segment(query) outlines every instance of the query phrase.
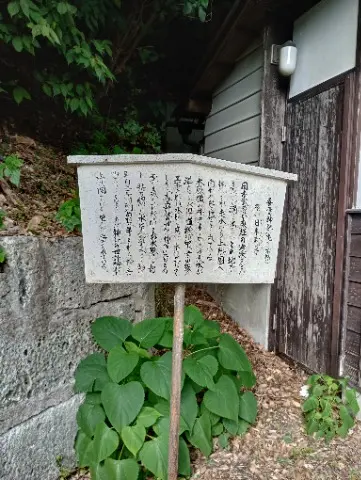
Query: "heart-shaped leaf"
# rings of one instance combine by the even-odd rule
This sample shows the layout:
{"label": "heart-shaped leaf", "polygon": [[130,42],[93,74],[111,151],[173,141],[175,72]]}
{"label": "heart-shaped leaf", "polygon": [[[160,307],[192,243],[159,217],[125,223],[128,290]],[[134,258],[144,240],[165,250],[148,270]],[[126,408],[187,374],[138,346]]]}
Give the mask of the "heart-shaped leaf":
{"label": "heart-shaped leaf", "polygon": [[[180,427],[182,431],[192,431],[194,423],[198,414],[198,408],[197,399],[194,391],[191,385],[187,382],[182,390],[181,396]],[[163,416],[168,417],[170,416],[170,406],[169,402],[162,401],[156,404],[155,407]]]}
{"label": "heart-shaped leaf", "polygon": [[160,318],[146,319],[134,325],[132,332],[132,337],[136,339],[139,343],[141,347],[146,348],[150,348],[157,344],[163,335],[165,328],[166,323],[164,318]]}
{"label": "heart-shaped leaf", "polygon": [[125,445],[130,452],[135,456],[142,447],[144,443],[146,432],[144,426],[138,424],[134,426],[127,426],[123,428],[121,433],[121,437]]}
{"label": "heart-shaped leaf", "polygon": [[196,329],[200,328],[203,324],[204,322],[204,318],[202,312],[196,307],[192,305],[190,306],[185,307],[184,312],[184,324],[189,327],[192,327],[192,329]]}
{"label": "heart-shaped leaf", "polygon": [[[168,463],[168,435],[162,435],[151,441],[145,443],[139,454],[139,457],[143,465],[150,471],[160,480],[166,480],[168,477],[167,471]],[[178,466],[180,475],[189,476],[190,474],[190,461],[188,448],[184,440],[180,437],[179,450],[179,459]]]}
{"label": "heart-shaped leaf", "polygon": [[215,385],[214,390],[208,390],[204,396],[204,402],[207,409],[217,415],[236,421],[238,417],[239,405],[239,396],[235,384],[229,376],[223,375]]}
{"label": "heart-shaped leaf", "polygon": [[138,363],[140,357],[135,353],[128,353],[119,345],[113,348],[112,348],[109,354],[107,362],[107,367],[108,373],[110,377],[114,382],[118,383],[129,375],[134,369]]}
{"label": "heart-shaped leaf", "polygon": [[225,418],[222,421],[225,428],[230,434],[234,436],[237,435],[238,429],[238,419],[235,421]]}
{"label": "heart-shaped leaf", "polygon": [[190,384],[186,383],[183,388],[181,394],[181,408],[180,415],[181,413],[181,418],[184,422],[188,430],[191,432],[193,428],[196,418],[198,414],[198,405],[196,396],[194,391]]}
{"label": "heart-shaped leaf", "polygon": [[218,437],[216,436],[218,436],[223,432],[224,428],[223,423],[220,422],[212,426],[212,436]]}
{"label": "heart-shaped leaf", "polygon": [[[141,366],[140,373],[141,378],[144,384],[157,395],[168,400],[170,399],[171,391],[172,358],[172,352],[167,352],[161,357],[153,361],[146,362]],[[184,374],[183,379],[184,381]]]}
{"label": "heart-shaped leaf", "polygon": [[149,359],[152,358],[152,355],[146,350],[137,346],[134,342],[124,342],[125,347],[128,352],[131,353],[136,353],[140,357]]}
{"label": "heart-shaped leaf", "polygon": [[210,455],[212,451],[212,447],[211,424],[210,419],[207,412],[200,417],[196,419],[193,430],[192,434],[190,437],[190,442],[196,447],[200,449],[202,453],[206,456]]}
{"label": "heart-shaped leaf", "polygon": [[245,371],[252,372],[252,368],[247,356],[242,347],[238,343],[231,335],[227,334],[222,334],[220,338],[218,354],[218,358],[221,365],[225,368],[230,370],[241,371]]}
{"label": "heart-shaped leaf", "polygon": [[110,456],[118,447],[119,443],[119,439],[118,434],[104,423],[100,423],[96,426],[93,442],[93,448],[94,462],[99,463],[103,460]]}
{"label": "heart-shaped leaf", "polygon": [[138,425],[142,425],[146,428],[151,426],[155,424],[159,417],[161,417],[161,413],[159,412],[154,408],[146,406],[142,409],[137,418],[137,423]]}
{"label": "heart-shaped leaf", "polygon": [[242,419],[239,419],[238,424],[237,436],[238,435],[242,435],[246,433],[249,429],[252,426],[248,422]]}
{"label": "heart-shaped leaf", "polygon": [[90,355],[80,362],[76,370],[75,375],[75,388],[77,392],[91,392],[96,381],[97,383],[97,389],[101,389],[106,384],[111,381],[106,368],[106,361],[104,355],[99,353],[95,353]]}
{"label": "heart-shaped leaf", "polygon": [[239,404],[239,417],[244,420],[251,424],[255,422],[257,415],[257,400],[255,396],[252,392],[246,391],[240,395]]}
{"label": "heart-shaped leaf", "polygon": [[84,403],[91,405],[100,405],[101,403],[101,393],[99,392],[95,392],[97,393],[87,393],[85,398]]}
{"label": "heart-shaped leaf", "polygon": [[216,425],[220,420],[220,416],[217,415],[209,411],[206,407],[204,403],[205,402],[202,402],[200,410],[201,414],[206,413],[208,414],[210,419],[211,423],[212,426]]}
{"label": "heart-shaped leaf", "polygon": [[79,430],[76,437],[75,444],[75,449],[77,457],[79,467],[85,467],[90,465],[94,459],[93,458],[93,442],[83,431]]}
{"label": "heart-shaped leaf", "polygon": [[128,320],[116,317],[108,316],[98,318],[92,325],[91,329],[94,337],[99,346],[100,346],[107,351],[109,351],[114,347],[121,344],[130,336],[132,328],[131,324]]}
{"label": "heart-shaped leaf", "polygon": [[219,445],[222,446],[220,447],[224,449],[228,448],[229,444],[229,440],[230,434],[228,433],[223,433],[218,437]]}
{"label": "heart-shaped leaf", "polygon": [[240,371],[238,372],[239,378],[239,382],[240,386],[243,386],[247,388],[252,388],[256,383],[256,377],[253,372],[245,371]]}
{"label": "heart-shaped leaf", "polygon": [[186,346],[195,345],[203,345],[208,346],[208,342],[204,335],[199,331],[197,330],[194,331],[186,328],[184,332],[184,343]]}
{"label": "heart-shaped leaf", "polygon": [[213,357],[207,354],[207,356],[197,359],[190,356],[183,361],[183,368],[185,372],[194,382],[203,387],[208,387],[206,388],[212,389],[214,386],[213,376],[217,373],[218,367],[218,361]]}
{"label": "heart-shaped leaf", "polygon": [[165,321],[165,329],[163,335],[159,341],[158,340],[158,344],[167,348],[171,348],[173,343],[173,318],[169,317],[163,317]]}
{"label": "heart-shaped leaf", "polygon": [[99,480],[137,480],[139,473],[139,466],[137,462],[133,459],[116,460],[107,458],[104,463],[100,470]]}
{"label": "heart-shaped leaf", "polygon": [[220,336],[220,327],[219,323],[214,321],[208,320],[204,320],[204,324],[201,326],[199,330],[202,335],[207,339],[212,338],[216,338]]}
{"label": "heart-shaped leaf", "polygon": [[79,407],[76,418],[79,428],[89,437],[93,437],[97,424],[104,422],[105,418],[105,414],[103,408],[99,405],[95,405],[84,403]]}
{"label": "heart-shaped leaf", "polygon": [[[153,427],[154,432],[159,436],[165,435],[169,435],[170,423],[170,418],[168,413],[168,416],[164,416],[159,419],[159,420]],[[188,428],[181,416],[180,418],[179,435],[181,435],[188,430]]]}
{"label": "heart-shaped leaf", "polygon": [[114,383],[109,383],[103,390],[101,395],[103,407],[110,422],[120,434],[123,427],[127,426],[132,423],[142,408],[144,401],[144,390],[142,386],[139,382],[130,382],[125,385],[118,385]]}

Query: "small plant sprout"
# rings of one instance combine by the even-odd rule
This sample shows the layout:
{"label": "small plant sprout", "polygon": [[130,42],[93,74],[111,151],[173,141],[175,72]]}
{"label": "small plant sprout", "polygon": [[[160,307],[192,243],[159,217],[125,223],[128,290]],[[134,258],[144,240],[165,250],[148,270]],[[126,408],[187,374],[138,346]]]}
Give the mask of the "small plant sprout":
{"label": "small plant sprout", "polygon": [[68,232],[81,231],[81,218],[80,201],[78,196],[75,197],[61,204],[55,217],[58,222],[61,223]]}
{"label": "small plant sprout", "polygon": [[4,263],[5,263],[6,259],[6,253],[4,249],[0,245],[0,265]]}
{"label": "small plant sprout", "polygon": [[355,389],[349,388],[347,379],[335,379],[326,375],[312,375],[308,380],[307,385],[308,389],[307,396],[302,408],[304,413],[306,430],[309,435],[314,435],[318,438],[325,438],[327,442],[331,440],[336,436],[346,437],[350,432],[355,422],[355,418],[359,410]]}
{"label": "small plant sprout", "polygon": [[7,179],[14,185],[18,187],[20,183],[20,175],[21,169],[23,162],[16,154],[12,154],[5,157],[0,163],[0,179]]}

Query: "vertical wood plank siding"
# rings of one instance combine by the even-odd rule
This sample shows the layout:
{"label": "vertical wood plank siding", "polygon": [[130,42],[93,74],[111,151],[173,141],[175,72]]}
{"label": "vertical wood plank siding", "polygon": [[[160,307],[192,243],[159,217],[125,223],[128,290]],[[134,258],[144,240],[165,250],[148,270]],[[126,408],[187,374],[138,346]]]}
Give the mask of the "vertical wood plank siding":
{"label": "vertical wood plank siding", "polygon": [[343,98],[343,85],[339,85],[310,98],[297,101],[288,105],[287,119],[286,170],[299,174],[299,181],[289,188],[285,208],[286,213],[281,249],[283,256],[277,287],[277,305],[279,351],[305,365],[312,370],[320,372],[328,372],[330,368],[330,360],[333,290],[335,263],[336,229],[340,159],[340,139]]}
{"label": "vertical wood plank siding", "polygon": [[346,324],[344,344],[344,357],[342,374],[349,377],[353,385],[361,388],[361,212],[349,213],[349,215],[351,225],[350,230],[350,240],[348,243],[348,271],[346,275],[345,304],[346,302],[345,315],[345,320]]}
{"label": "vertical wood plank siding", "polygon": [[204,154],[231,161],[256,165],[259,163],[260,141],[261,109],[261,96],[263,73],[263,48],[260,41],[250,47],[237,63],[233,71],[214,93],[212,109],[205,125],[205,133]]}

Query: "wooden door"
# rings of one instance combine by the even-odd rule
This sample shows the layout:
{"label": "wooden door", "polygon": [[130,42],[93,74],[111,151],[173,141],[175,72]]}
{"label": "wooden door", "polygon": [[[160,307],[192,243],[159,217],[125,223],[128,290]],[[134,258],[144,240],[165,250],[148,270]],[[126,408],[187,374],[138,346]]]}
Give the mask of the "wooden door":
{"label": "wooden door", "polygon": [[286,198],[283,231],[280,248],[280,257],[276,290],[275,313],[277,322],[276,343],[278,351],[314,371],[321,372],[330,372],[332,329],[333,286],[334,282],[340,162],[344,84],[342,83],[310,96],[301,98],[288,103],[286,117],[287,135],[284,160],[284,170],[299,174],[299,181],[290,187]]}

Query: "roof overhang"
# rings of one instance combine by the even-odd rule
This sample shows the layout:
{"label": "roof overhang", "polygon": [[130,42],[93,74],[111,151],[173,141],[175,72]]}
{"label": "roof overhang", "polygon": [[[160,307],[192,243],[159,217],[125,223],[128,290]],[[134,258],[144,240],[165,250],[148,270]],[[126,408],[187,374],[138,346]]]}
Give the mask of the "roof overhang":
{"label": "roof overhang", "polygon": [[265,26],[272,24],[289,25],[291,35],[293,21],[299,16],[321,0],[235,0],[234,4],[214,39],[211,43],[196,74],[190,91],[177,110],[180,115],[186,113],[197,116],[207,115],[210,111],[212,94],[218,85],[228,76],[237,60],[250,44],[261,35]]}

